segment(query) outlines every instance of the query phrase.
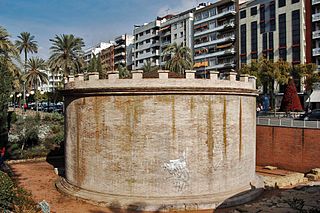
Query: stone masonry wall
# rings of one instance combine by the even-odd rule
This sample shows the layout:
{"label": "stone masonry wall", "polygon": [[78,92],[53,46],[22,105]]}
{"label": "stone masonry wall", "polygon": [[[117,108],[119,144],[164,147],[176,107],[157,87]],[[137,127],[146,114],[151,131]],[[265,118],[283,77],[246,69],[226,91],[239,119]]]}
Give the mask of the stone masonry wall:
{"label": "stone masonry wall", "polygon": [[152,198],[162,199],[183,198],[183,202],[196,202],[185,200],[189,197],[195,198],[203,196],[216,195],[211,198],[227,197],[241,192],[246,189],[250,189],[250,185],[255,179],[255,140],[256,92],[254,82],[249,82],[247,77],[241,78],[242,82],[236,81],[232,75],[229,80],[207,79],[194,79],[194,72],[187,74],[187,79],[168,79],[166,75],[160,75],[160,79],[143,79],[134,75],[132,79],[118,79],[111,76],[106,80],[99,80],[95,78],[88,81],[76,80],[69,81],[64,91],[66,110],[66,178],[69,183],[82,189],[106,195]]}

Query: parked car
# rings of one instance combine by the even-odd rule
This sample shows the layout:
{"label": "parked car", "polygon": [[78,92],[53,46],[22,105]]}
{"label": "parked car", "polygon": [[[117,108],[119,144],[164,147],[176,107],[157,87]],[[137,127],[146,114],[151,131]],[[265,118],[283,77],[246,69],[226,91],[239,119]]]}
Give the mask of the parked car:
{"label": "parked car", "polygon": [[314,109],[316,110],[312,110],[309,114],[308,112],[304,118],[304,120],[313,121],[315,121],[320,120],[320,109]]}

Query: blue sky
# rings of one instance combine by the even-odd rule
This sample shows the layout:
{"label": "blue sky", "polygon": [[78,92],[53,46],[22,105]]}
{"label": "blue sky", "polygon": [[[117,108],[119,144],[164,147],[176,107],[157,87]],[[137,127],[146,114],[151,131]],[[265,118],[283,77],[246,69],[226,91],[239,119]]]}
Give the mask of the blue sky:
{"label": "blue sky", "polygon": [[157,16],[166,15],[169,8],[169,13],[173,13],[189,9],[201,2],[200,0],[0,0],[0,25],[6,28],[12,36],[12,39],[16,39],[17,35],[25,31],[30,32],[38,42],[39,47],[39,51],[38,55],[46,60],[50,54],[49,50],[50,44],[49,39],[54,37],[57,34],[73,34],[83,38],[87,48],[102,41],[108,41],[119,35],[126,33],[132,34],[133,24],[140,24],[151,21]]}

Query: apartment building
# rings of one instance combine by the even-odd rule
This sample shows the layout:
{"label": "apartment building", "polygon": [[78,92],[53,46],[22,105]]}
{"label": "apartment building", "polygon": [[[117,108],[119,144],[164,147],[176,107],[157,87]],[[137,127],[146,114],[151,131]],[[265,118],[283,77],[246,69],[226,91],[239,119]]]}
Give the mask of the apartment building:
{"label": "apartment building", "polygon": [[160,61],[161,67],[163,67],[164,69],[165,64],[168,59],[169,58],[164,57],[163,54],[164,50],[171,44],[176,43],[179,45],[188,46],[192,51],[193,47],[193,13],[194,9],[190,10],[186,11],[176,15],[168,15],[162,18],[160,26],[159,34],[160,38],[160,56],[161,54]]}
{"label": "apartment building", "polygon": [[57,89],[62,87],[63,85],[63,75],[62,71],[56,72],[54,72],[54,73],[49,70],[41,70],[41,72],[45,73],[48,77],[48,83],[44,83],[40,86],[40,90],[46,92],[52,92]]}
{"label": "apartment building", "polygon": [[152,66],[159,66],[160,64],[160,39],[159,35],[160,23],[161,18],[157,18],[157,19],[153,21],[140,26],[135,26],[133,32],[134,39],[133,52],[133,64],[132,68],[133,70],[142,69],[144,65],[147,61],[150,61]]}
{"label": "apartment building", "polygon": [[[307,56],[309,52],[311,60],[310,61],[318,66],[318,70],[320,70],[320,0],[312,0],[310,5],[306,4],[306,11],[312,13],[312,16],[310,16],[310,22],[307,21],[306,30],[307,28],[307,34],[310,34],[311,39],[310,44],[312,51],[307,52]],[[308,47],[308,42],[307,45]]]}
{"label": "apartment building", "polygon": [[85,50],[84,56],[83,57],[85,64],[88,64],[93,57],[93,55],[96,55],[97,56],[102,50],[107,48],[113,45],[113,43],[109,42],[110,43],[104,42],[100,42],[100,43],[96,45]]}
{"label": "apartment building", "polygon": [[100,52],[101,62],[102,70],[106,71],[110,71],[115,70],[114,55],[114,45],[111,45],[111,46],[105,49],[104,49]]}
{"label": "apartment building", "polygon": [[120,64],[123,67],[127,67],[130,71],[132,68],[132,54],[134,37],[130,35],[125,34],[115,38],[114,53],[114,62],[115,66],[114,66],[117,71],[118,68]]}
{"label": "apartment building", "polygon": [[236,68],[237,64],[237,39],[237,23],[237,5],[235,0],[221,0],[221,1],[201,7],[194,12],[194,32],[193,36],[194,40],[194,67],[197,71],[197,74],[204,75],[211,70],[216,70],[222,73]]}
{"label": "apartment building", "polygon": [[294,64],[306,63],[306,25],[305,2],[301,0],[253,0],[240,5],[239,12],[239,33],[240,37],[239,46],[239,52],[240,64],[246,64],[261,57],[276,61],[282,59],[291,63]]}

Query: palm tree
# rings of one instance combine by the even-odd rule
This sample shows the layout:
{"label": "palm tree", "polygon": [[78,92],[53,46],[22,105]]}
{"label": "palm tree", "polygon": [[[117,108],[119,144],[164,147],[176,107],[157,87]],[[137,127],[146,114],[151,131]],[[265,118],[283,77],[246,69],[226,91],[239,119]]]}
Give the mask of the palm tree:
{"label": "palm tree", "polygon": [[[15,44],[20,53],[24,52],[24,65],[25,67],[24,74],[26,73],[28,56],[28,53],[37,53],[38,49],[38,45],[36,41],[34,40],[34,36],[33,36],[28,32],[23,32],[18,36],[18,40],[16,40]],[[25,82],[23,82],[23,97],[24,103],[26,102],[25,95]]]}
{"label": "palm tree", "polygon": [[80,70],[83,64],[82,57],[83,54],[82,47],[84,47],[84,43],[82,38],[76,37],[73,35],[68,35],[64,34],[59,36],[57,35],[52,39],[49,40],[52,42],[52,46],[50,48],[52,54],[51,55],[49,59],[49,66],[52,67],[58,67],[62,69],[64,73],[65,77],[66,76],[72,73],[76,73],[80,72]]}
{"label": "palm tree", "polygon": [[[30,87],[36,90],[41,83],[47,83],[48,81],[48,75],[40,71],[46,69],[46,62],[42,59],[37,57],[33,57],[31,58],[30,58],[27,64],[27,68],[28,72],[24,75],[25,81],[26,79],[26,84]],[[37,110],[38,112],[38,102],[36,97],[36,102]]]}
{"label": "palm tree", "polygon": [[157,66],[152,66],[152,64],[150,60],[146,61],[148,62],[145,62],[142,68],[143,71],[146,72],[153,72],[158,70],[160,68]]}
{"label": "palm tree", "polygon": [[166,48],[163,53],[165,58],[166,57],[170,57],[170,58],[166,63],[166,69],[168,69],[174,72],[181,73],[179,74],[184,74],[185,69],[192,69],[193,67],[192,52],[190,48],[185,46],[182,45],[184,44],[177,45],[177,43],[173,43]]}

